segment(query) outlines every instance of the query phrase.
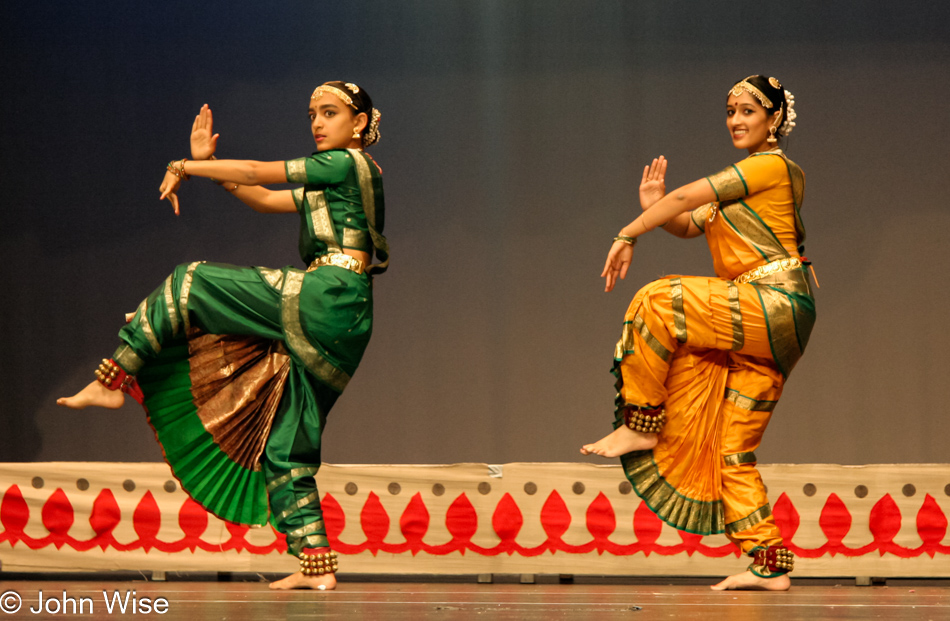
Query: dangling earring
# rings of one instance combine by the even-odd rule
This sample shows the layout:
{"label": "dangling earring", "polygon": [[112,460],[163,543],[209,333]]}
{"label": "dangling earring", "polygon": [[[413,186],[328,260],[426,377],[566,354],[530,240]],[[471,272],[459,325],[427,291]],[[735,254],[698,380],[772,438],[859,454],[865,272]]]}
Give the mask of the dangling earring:
{"label": "dangling earring", "polygon": [[356,127],[354,127],[352,138],[353,139],[361,139],[361,135],[359,129]]}
{"label": "dangling earring", "polygon": [[769,131],[769,136],[766,141],[771,144],[774,144],[778,142],[776,135],[775,137],[776,131],[776,126],[770,126]]}

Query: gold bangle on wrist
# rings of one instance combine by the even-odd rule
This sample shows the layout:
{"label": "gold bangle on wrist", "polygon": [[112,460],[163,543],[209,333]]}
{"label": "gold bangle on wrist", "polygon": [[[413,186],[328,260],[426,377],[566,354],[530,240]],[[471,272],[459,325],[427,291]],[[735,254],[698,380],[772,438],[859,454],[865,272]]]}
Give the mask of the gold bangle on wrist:
{"label": "gold bangle on wrist", "polygon": [[188,158],[184,158],[178,162],[179,168],[180,178],[183,180],[189,180],[190,176],[184,170],[184,165]]}
{"label": "gold bangle on wrist", "polygon": [[616,242],[621,242],[630,246],[634,246],[637,242],[637,237],[624,236],[622,233],[612,239]]}

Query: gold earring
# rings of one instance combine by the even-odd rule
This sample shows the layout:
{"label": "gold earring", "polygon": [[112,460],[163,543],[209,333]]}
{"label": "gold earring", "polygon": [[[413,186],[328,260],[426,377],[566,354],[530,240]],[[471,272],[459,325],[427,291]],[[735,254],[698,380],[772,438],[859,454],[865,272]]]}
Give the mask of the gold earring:
{"label": "gold earring", "polygon": [[354,127],[352,138],[353,139],[360,139],[361,137],[360,130],[356,127]]}
{"label": "gold earring", "polygon": [[778,142],[776,135],[775,137],[776,131],[776,126],[770,126],[769,132],[769,136],[767,139],[767,143],[774,144]]}

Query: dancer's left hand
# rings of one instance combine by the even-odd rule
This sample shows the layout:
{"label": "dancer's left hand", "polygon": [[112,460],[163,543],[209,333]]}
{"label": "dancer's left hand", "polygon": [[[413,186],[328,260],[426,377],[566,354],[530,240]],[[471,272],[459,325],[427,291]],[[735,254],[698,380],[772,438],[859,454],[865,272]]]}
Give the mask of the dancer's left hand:
{"label": "dancer's left hand", "polygon": [[168,199],[173,205],[175,215],[179,215],[179,201],[176,193],[181,183],[181,178],[167,170],[160,188],[161,195],[160,200]]}
{"label": "dancer's left hand", "polygon": [[601,277],[606,278],[605,292],[610,292],[614,287],[618,279],[625,279],[630,264],[632,260],[634,247],[621,241],[615,241],[611,247]]}

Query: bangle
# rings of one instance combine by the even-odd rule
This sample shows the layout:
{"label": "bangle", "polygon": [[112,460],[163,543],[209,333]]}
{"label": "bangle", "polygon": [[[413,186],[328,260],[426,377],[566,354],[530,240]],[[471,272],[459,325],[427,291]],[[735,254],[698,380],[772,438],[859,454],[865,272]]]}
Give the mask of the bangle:
{"label": "bangle", "polygon": [[166,170],[174,175],[180,179],[181,178],[179,173],[178,172],[174,167],[176,163],[175,161],[171,161],[166,165]]}
{"label": "bangle", "polygon": [[186,174],[184,170],[184,165],[188,158],[184,158],[179,161],[179,168],[180,178],[184,180],[190,179],[190,175]]}
{"label": "bangle", "polygon": [[634,246],[637,242],[637,238],[623,235],[618,233],[618,236],[614,237],[613,241],[617,242],[621,242],[630,246]]}

